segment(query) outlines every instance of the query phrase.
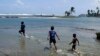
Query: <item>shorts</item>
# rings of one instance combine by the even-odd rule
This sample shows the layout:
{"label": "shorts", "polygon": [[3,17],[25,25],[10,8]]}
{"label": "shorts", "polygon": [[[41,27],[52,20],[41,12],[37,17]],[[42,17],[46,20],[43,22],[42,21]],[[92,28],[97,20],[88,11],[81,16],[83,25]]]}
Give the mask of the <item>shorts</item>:
{"label": "shorts", "polygon": [[25,30],[19,30],[19,33],[22,33],[20,32],[25,33]]}
{"label": "shorts", "polygon": [[72,48],[75,49],[76,49],[76,45],[72,45]]}
{"label": "shorts", "polygon": [[56,43],[56,40],[54,39],[50,39],[50,43],[53,43],[51,42]]}

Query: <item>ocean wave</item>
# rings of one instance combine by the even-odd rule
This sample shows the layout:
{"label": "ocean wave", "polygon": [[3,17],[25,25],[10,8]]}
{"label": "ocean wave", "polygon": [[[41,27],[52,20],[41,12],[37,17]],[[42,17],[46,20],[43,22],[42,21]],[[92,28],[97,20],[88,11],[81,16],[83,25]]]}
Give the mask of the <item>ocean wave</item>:
{"label": "ocean wave", "polygon": [[85,28],[73,27],[74,28],[84,30],[96,31],[98,30],[95,29]]}
{"label": "ocean wave", "polygon": [[34,36],[30,36],[26,34],[26,36],[25,37],[30,40],[32,40],[38,43],[39,45],[41,42],[42,41]]}
{"label": "ocean wave", "polygon": [[5,28],[0,28],[1,29],[12,29],[12,27],[3,27]]}

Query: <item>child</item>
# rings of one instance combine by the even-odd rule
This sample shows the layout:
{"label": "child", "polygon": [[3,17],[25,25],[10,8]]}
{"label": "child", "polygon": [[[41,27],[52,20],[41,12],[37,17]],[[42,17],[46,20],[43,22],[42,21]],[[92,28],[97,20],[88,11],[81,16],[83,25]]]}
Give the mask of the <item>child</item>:
{"label": "child", "polygon": [[19,33],[24,35],[25,37],[25,26],[23,20],[21,23],[21,27],[19,31]]}
{"label": "child", "polygon": [[73,34],[73,39],[71,43],[68,44],[73,44],[72,47],[72,51],[77,49],[76,48],[77,41],[79,46],[79,41],[76,37],[76,34]]}
{"label": "child", "polygon": [[54,30],[54,26],[51,26],[51,31],[50,29],[48,36],[49,34],[49,36],[48,40],[49,38],[50,49],[52,47],[51,44],[52,42],[54,44],[56,51],[57,49],[55,36],[59,39],[57,40],[60,40],[57,34]]}

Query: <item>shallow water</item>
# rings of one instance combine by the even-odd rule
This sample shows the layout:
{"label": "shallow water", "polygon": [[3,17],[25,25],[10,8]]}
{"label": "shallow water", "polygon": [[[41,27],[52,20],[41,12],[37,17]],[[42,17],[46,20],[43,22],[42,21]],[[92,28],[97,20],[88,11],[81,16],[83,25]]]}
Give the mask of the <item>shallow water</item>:
{"label": "shallow water", "polygon": [[[45,47],[49,47],[49,41],[47,40],[48,34],[49,29],[50,31],[50,26],[54,25],[55,26],[55,30],[58,34],[59,35],[61,40],[57,40],[57,44],[58,48],[59,49],[63,50],[64,53],[67,53],[67,55],[72,55],[72,53],[68,53],[68,51],[71,47],[72,46],[68,44],[71,42],[72,38],[72,34],[75,33],[77,34],[77,38],[78,38],[80,42],[80,46],[77,46],[77,50],[79,50],[83,56],[99,56],[100,54],[99,49],[100,51],[100,41],[98,41],[97,42],[95,33],[100,31],[100,19],[98,18],[88,18],[84,17],[82,18],[64,18],[66,19],[60,18],[27,18],[19,19],[21,18],[15,19],[0,19],[0,27],[1,25],[0,30],[0,56],[8,56],[6,55],[13,56],[50,56],[50,50],[46,49],[45,48]],[[18,31],[20,28],[20,22],[23,21],[24,21],[26,25],[26,37],[21,36],[18,32]],[[55,54],[55,56],[64,56],[64,54],[62,55],[58,54],[60,55]]]}

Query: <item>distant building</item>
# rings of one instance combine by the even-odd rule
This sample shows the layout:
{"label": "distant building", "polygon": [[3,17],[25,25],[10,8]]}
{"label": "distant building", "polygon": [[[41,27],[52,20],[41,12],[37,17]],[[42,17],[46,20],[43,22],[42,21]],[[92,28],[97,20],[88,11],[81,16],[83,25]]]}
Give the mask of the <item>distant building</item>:
{"label": "distant building", "polygon": [[80,14],[79,17],[86,17],[88,15],[84,14]]}

